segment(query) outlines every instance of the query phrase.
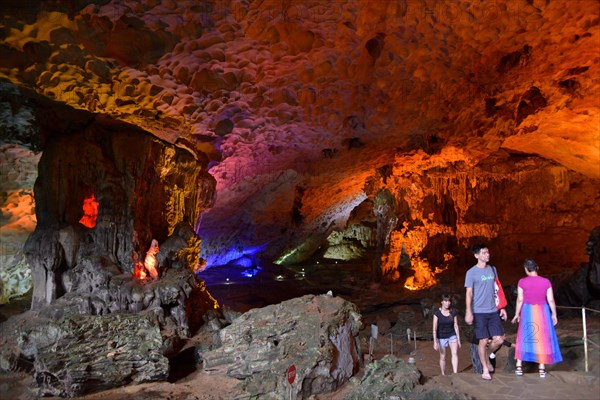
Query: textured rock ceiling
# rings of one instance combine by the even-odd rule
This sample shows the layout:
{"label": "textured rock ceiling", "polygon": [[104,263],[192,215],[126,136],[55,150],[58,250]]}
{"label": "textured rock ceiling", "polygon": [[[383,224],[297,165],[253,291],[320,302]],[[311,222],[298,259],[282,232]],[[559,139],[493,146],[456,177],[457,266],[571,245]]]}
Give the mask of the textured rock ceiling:
{"label": "textured rock ceiling", "polygon": [[[600,179],[599,6],[598,0],[494,0],[308,1],[280,0],[248,1],[187,1],[183,0],[38,2],[4,0],[0,52],[0,75],[15,84],[72,106],[132,123],[171,143],[205,152],[212,159],[210,172],[217,180],[217,204],[203,216],[200,229],[206,256],[216,262],[240,256],[242,246],[264,247],[276,242],[300,240],[315,229],[343,228],[351,211],[367,197],[365,187],[379,168],[393,164],[393,175],[421,174],[424,169],[476,165],[500,152],[523,154],[536,160],[565,168],[593,185]],[[293,227],[292,214],[300,189],[302,226]],[[225,248],[237,242],[237,254],[227,256]],[[324,148],[336,150],[332,157],[324,157]],[[513,174],[517,169],[504,168],[500,173]],[[361,148],[348,139],[359,138]],[[597,215],[587,225],[599,223]]]}

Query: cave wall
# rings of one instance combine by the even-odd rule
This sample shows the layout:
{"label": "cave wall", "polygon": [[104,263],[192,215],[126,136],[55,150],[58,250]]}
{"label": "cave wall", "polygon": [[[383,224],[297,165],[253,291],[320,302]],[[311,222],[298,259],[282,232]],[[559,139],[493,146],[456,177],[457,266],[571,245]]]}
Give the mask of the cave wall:
{"label": "cave wall", "polygon": [[[491,158],[471,166],[459,161],[449,166],[429,165],[420,174],[403,171],[401,164],[396,165],[390,177],[374,181],[371,189],[374,193],[384,189],[394,193],[397,204],[404,204],[394,216],[399,221],[389,236],[389,243],[382,258],[382,276],[389,281],[406,279],[407,273],[402,271],[402,251],[414,261],[427,260],[432,269],[450,266],[453,284],[458,288],[462,287],[464,273],[475,261],[469,248],[478,242],[486,243],[492,251],[491,263],[498,266],[508,283],[522,276],[522,262],[527,257],[534,257],[541,266],[541,273],[546,275],[575,270],[587,260],[585,245],[592,229],[600,224],[600,182],[541,158],[501,150]],[[430,159],[425,153],[412,156],[416,164]]]}
{"label": "cave wall", "polygon": [[[537,156],[587,176],[593,184],[600,176],[598,62],[599,9],[597,0],[513,0],[507,1],[451,0],[308,2],[250,1],[76,1],[3,1],[4,12],[0,18],[0,76],[19,86],[80,109],[102,113],[140,127],[170,143],[182,143],[209,153],[219,196],[198,227],[203,238],[206,257],[221,264],[256,251],[273,258],[303,245],[294,262],[314,252],[333,230],[343,231],[350,212],[365,198],[364,187],[378,169],[405,161],[402,168],[418,175],[423,169],[409,154],[420,149],[447,168],[454,163],[451,148],[464,149],[462,160],[471,167],[501,149]],[[455,199],[445,196],[446,211],[452,210]],[[290,192],[299,187],[305,188],[300,199]],[[437,203],[431,195],[426,204]]]}
{"label": "cave wall", "polygon": [[[131,274],[134,264],[149,247],[151,240],[165,241],[179,222],[193,227],[203,209],[211,205],[214,197],[214,179],[205,171],[208,161],[202,153],[193,154],[187,150],[165,143],[133,126],[90,115],[87,125],[70,130],[45,132],[43,152],[39,166],[39,175],[34,188],[36,204],[37,227],[25,244],[25,250],[32,272],[34,291],[32,305],[34,309],[50,303],[65,293],[63,274],[76,266],[84,258],[98,256],[107,264],[113,264],[124,273]],[[93,194],[98,201],[98,213],[95,227],[89,228],[79,223],[84,213],[82,206],[85,199]]]}

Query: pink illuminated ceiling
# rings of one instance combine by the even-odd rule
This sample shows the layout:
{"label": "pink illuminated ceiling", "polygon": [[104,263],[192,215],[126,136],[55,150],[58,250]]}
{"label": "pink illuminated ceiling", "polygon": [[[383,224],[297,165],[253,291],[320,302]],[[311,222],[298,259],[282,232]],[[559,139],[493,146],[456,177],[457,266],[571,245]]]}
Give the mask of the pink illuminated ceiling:
{"label": "pink illuminated ceiling", "polygon": [[[75,7],[48,0],[28,9],[12,2],[13,17],[3,18],[3,39],[0,48],[0,76],[62,102],[138,125],[166,141],[209,154],[211,173],[217,180],[216,206],[203,216],[202,224],[212,229],[214,238],[235,237],[260,246],[262,234],[249,229],[258,225],[276,233],[287,227],[297,188],[302,187],[302,219],[306,231],[325,225],[343,226],[353,208],[366,198],[364,187],[377,169],[390,163],[403,174],[461,163],[471,167],[501,149],[538,156],[593,180],[600,178],[599,83],[599,4],[596,0],[340,1],[144,1],[77,2]],[[335,149],[331,157],[324,157],[323,149]],[[358,138],[360,146],[353,146],[350,138]]]}

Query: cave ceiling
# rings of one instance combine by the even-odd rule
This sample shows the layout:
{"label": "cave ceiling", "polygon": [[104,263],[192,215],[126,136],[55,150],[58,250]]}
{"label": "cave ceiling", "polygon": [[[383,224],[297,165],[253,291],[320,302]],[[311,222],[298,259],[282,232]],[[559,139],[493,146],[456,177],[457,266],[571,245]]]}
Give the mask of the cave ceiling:
{"label": "cave ceiling", "polygon": [[[238,246],[234,258],[245,252],[241,248],[264,249],[277,242],[278,250],[319,230],[343,229],[352,211],[368,197],[373,198],[374,181],[382,175],[400,177],[438,169],[467,170],[476,166],[507,176],[538,168],[555,168],[557,179],[564,170],[592,189],[600,181],[599,74],[600,40],[598,0],[489,0],[315,1],[273,0],[191,1],[181,0],[111,1],[2,1],[0,76],[15,85],[61,103],[137,126],[167,142],[208,155],[210,172],[216,180],[216,204],[202,215],[200,226],[204,256],[215,262],[229,260],[225,248]],[[577,227],[586,229],[600,222],[597,215]],[[468,213],[454,218],[477,219]]]}

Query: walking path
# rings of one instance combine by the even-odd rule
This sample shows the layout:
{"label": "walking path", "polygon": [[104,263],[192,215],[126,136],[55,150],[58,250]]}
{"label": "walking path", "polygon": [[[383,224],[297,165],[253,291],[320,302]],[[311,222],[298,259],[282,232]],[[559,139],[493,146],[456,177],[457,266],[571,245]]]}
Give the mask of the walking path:
{"label": "walking path", "polygon": [[472,372],[465,372],[449,375],[432,377],[426,385],[444,386],[470,395],[477,400],[501,400],[518,399],[522,400],[537,399],[551,399],[600,400],[600,381],[598,377],[581,372],[561,371],[550,371],[545,378],[539,378],[538,373],[531,373],[520,376],[504,372],[494,373],[492,381],[485,381],[479,375]]}
{"label": "walking path", "polygon": [[[468,345],[464,344],[459,352],[459,374],[453,374],[449,358],[446,363],[446,375],[440,375],[439,361],[439,354],[433,350],[431,341],[418,341],[418,350],[415,357],[417,367],[425,378],[425,387],[445,388],[470,395],[476,400],[505,400],[516,399],[520,400],[545,399],[600,400],[600,352],[594,347],[590,347],[589,369],[588,373],[573,368],[567,355],[571,353],[568,348],[563,349],[564,362],[553,365],[547,365],[547,376],[540,379],[536,364],[524,363],[524,376],[516,376],[512,370],[506,366],[509,356],[508,348],[503,348],[498,352],[496,370],[491,381],[482,380],[481,375],[473,372],[470,353]],[[562,320],[561,329],[570,329],[575,333],[577,324]],[[399,349],[395,352],[400,358],[407,359],[406,351]],[[378,349],[382,352],[377,354],[377,358],[383,357],[384,347],[382,342]]]}

